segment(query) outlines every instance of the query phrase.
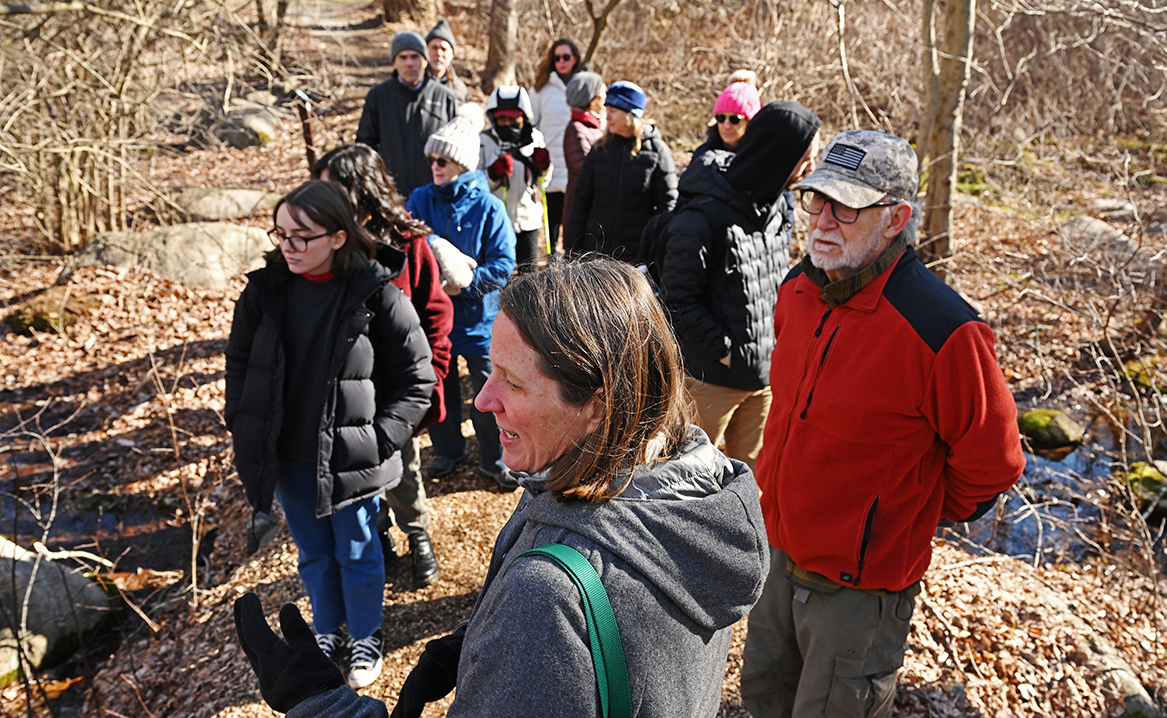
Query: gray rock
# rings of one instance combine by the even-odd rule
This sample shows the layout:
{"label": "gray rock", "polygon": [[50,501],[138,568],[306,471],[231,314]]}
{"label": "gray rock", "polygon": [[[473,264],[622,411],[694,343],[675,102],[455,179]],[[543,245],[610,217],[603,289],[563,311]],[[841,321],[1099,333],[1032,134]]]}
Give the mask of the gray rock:
{"label": "gray rock", "polygon": [[[0,685],[15,678],[19,669],[19,646],[34,669],[48,668],[62,661],[75,651],[82,641],[104,625],[113,615],[108,597],[102,589],[78,571],[60,563],[40,557],[0,536],[0,600],[7,609],[0,613]],[[21,617],[27,602],[27,617],[22,625]]]}
{"label": "gray rock", "polygon": [[1036,409],[1023,413],[1018,419],[1021,433],[1028,437],[1037,448],[1056,448],[1075,445],[1084,438],[1084,428],[1075,422],[1062,412],[1054,409]]}
{"label": "gray rock", "polygon": [[234,100],[225,117],[212,125],[209,133],[230,147],[239,148],[268,144],[276,138],[281,122],[282,112],[274,107],[246,100]]}
{"label": "gray rock", "polygon": [[1122,233],[1112,227],[1104,221],[1084,215],[1077,215],[1067,220],[1062,229],[1074,240],[1094,245],[1111,245],[1128,242],[1128,238]]}
{"label": "gray rock", "polygon": [[259,211],[272,209],[282,196],[277,193],[248,189],[214,188],[183,188],[174,197],[174,202],[193,219],[213,221],[232,219],[249,216]]}
{"label": "gray rock", "polygon": [[1131,202],[1116,198],[1101,198],[1093,200],[1090,204],[1090,208],[1099,214],[1101,218],[1111,222],[1128,221],[1133,219],[1135,215],[1135,206]]}
{"label": "gray rock", "polygon": [[229,279],[239,273],[261,265],[263,254],[272,247],[265,233],[262,229],[218,222],[214,223],[191,223],[156,228],[142,232],[111,232],[98,235],[67,264],[66,273],[76,266],[93,265],[141,266],[152,270],[163,276],[188,284],[217,289],[225,287]]}

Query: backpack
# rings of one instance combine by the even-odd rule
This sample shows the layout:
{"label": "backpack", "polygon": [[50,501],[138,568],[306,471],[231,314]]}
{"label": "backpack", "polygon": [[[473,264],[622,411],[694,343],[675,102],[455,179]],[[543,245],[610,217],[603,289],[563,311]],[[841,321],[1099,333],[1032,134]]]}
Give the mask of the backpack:
{"label": "backpack", "polygon": [[640,252],[636,262],[646,274],[658,297],[662,288],[661,274],[670,236],[669,228],[673,219],[684,211],[700,208],[705,205],[711,206],[718,203],[718,199],[704,194],[680,198],[674,208],[666,212],[656,214],[647,223],[641,237]]}

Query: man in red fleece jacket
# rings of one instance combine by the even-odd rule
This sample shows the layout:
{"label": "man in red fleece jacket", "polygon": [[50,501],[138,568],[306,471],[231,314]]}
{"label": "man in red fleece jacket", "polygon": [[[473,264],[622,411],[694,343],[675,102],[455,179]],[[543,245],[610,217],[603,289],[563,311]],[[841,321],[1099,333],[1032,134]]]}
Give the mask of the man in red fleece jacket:
{"label": "man in red fleece jacket", "polygon": [[773,399],[756,473],[772,554],[771,570],[761,600],[751,613],[742,674],[744,705],[755,718],[778,716],[884,716],[890,709],[920,580],[931,558],[931,541],[940,520],[972,521],[990,510],[999,494],[1014,484],[1024,468],[1013,399],[996,360],[993,334],[970,306],[923,265],[912,248],[921,210],[912,203],[918,188],[917,158],[907,140],[879,132],[850,130],[837,136],[825,150],[817,170],[796,186],[802,207],[811,215],[807,257],[783,281],[775,308],[775,345],[769,373]]}

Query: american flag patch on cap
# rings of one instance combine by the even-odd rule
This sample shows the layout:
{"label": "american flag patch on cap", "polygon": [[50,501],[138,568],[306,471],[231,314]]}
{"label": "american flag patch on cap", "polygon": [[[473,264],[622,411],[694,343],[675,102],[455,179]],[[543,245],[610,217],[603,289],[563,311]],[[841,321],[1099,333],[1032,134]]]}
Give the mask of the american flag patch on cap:
{"label": "american flag patch on cap", "polygon": [[860,148],[855,146],[838,143],[833,146],[828,153],[824,161],[826,163],[839,165],[849,170],[856,170],[866,155],[866,152]]}

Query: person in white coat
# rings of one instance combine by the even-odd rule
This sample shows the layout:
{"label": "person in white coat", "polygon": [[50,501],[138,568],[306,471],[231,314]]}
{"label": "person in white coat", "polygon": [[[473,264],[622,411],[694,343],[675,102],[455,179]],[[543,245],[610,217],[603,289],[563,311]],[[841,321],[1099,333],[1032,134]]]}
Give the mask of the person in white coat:
{"label": "person in white coat", "polygon": [[563,147],[565,132],[571,120],[571,109],[567,102],[565,92],[567,84],[576,73],[586,68],[575,43],[567,38],[562,38],[551,44],[539,67],[534,85],[530,89],[533,123],[542,133],[551,156],[553,169],[547,178],[546,193],[550,247],[556,248],[565,208],[565,194],[568,182],[568,176]]}
{"label": "person in white coat", "polygon": [[491,191],[504,202],[517,239],[516,250],[516,268],[521,272],[536,267],[541,257],[546,257],[546,249],[540,246],[539,231],[543,224],[542,188],[555,168],[543,136],[533,125],[531,103],[527,92],[519,86],[500,86],[492,92],[486,104],[487,126],[480,136],[479,169],[486,171]]}

